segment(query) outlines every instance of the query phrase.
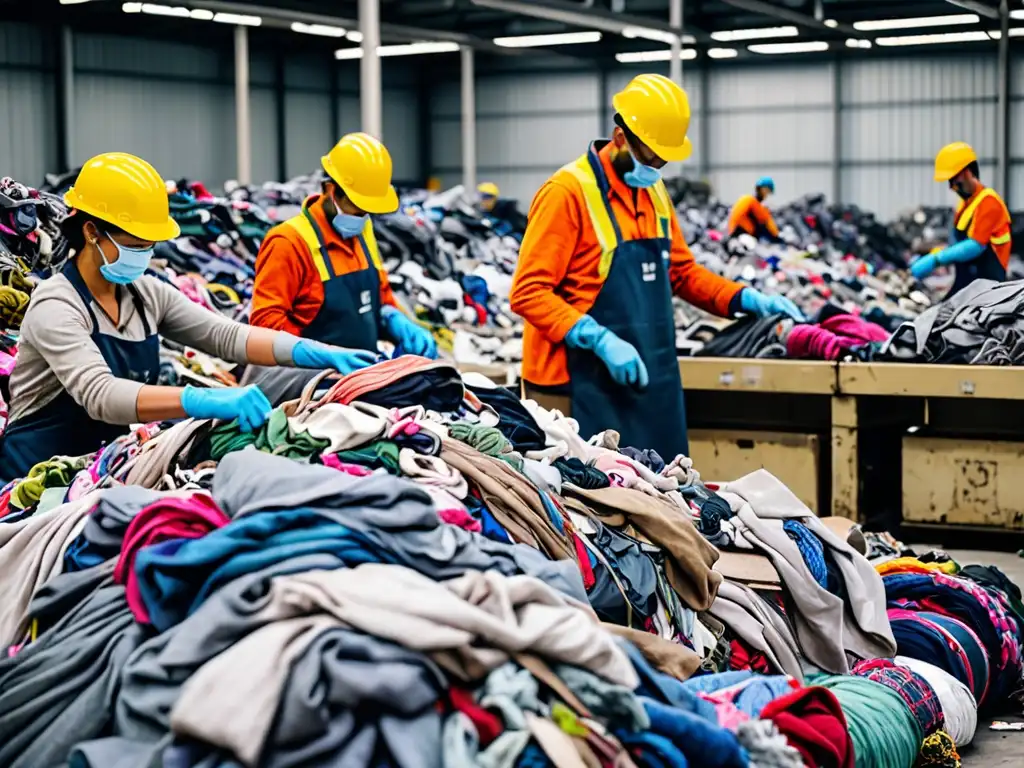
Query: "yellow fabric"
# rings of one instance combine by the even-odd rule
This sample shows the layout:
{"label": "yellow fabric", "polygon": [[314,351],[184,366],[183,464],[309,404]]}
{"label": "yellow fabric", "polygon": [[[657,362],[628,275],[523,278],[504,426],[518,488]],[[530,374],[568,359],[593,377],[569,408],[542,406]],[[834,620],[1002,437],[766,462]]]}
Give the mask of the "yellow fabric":
{"label": "yellow fabric", "polygon": [[1002,245],[1010,242],[1011,238],[1011,233],[1006,233],[1005,235],[992,237],[991,244],[996,245]]}
{"label": "yellow fabric", "polygon": [[692,153],[692,144],[687,135],[691,114],[687,94],[678,84],[663,75],[645,74],[636,77],[621,91],[613,97],[613,106],[630,130],[661,159],[667,162],[679,162],[687,159]]}
{"label": "yellow fabric", "polygon": [[366,224],[363,231],[363,238],[368,252],[366,255],[374,267],[379,271],[383,271],[383,266],[380,257],[378,244],[375,238],[374,230],[372,220],[367,220]]}
{"label": "yellow fabric", "polygon": [[943,147],[936,156],[934,170],[934,181],[939,182],[949,181],[973,162],[977,161],[977,155],[971,146],[964,142],[954,142]]}
{"label": "yellow fabric", "polygon": [[[603,281],[611,268],[615,248],[619,245],[615,229],[604,200],[602,191],[586,154],[563,167],[579,181],[584,195],[587,211],[602,250],[599,266],[599,275]],[[659,237],[671,239],[671,217],[675,214],[664,182],[660,181],[648,190],[658,218]]]}
{"label": "yellow fabric", "polygon": [[[331,278],[321,249],[319,240],[311,223],[304,215],[300,214],[284,222],[286,225],[292,227],[299,235],[309,249],[314,264],[322,282],[326,282]],[[371,264],[379,271],[383,269],[379,251],[379,247],[374,234],[372,220],[368,220],[362,234],[368,252],[366,255]]]}
{"label": "yellow fabric", "polygon": [[937,571],[948,574],[954,574],[959,571],[959,567],[953,560],[945,563],[925,563],[916,558],[910,557],[901,557],[879,564],[875,566],[876,571],[881,575],[899,572],[910,569],[921,569]]}
{"label": "yellow fabric", "polygon": [[330,152],[322,158],[322,167],[331,179],[340,186],[349,200],[360,209],[371,214],[387,214],[398,210],[398,197],[392,185],[392,160],[386,147],[374,137],[364,133],[353,133],[344,136]]}
{"label": "yellow fabric", "polygon": [[141,158],[125,153],[106,153],[92,158],[83,167],[74,185],[65,195],[64,200],[70,208],[81,211],[111,224],[140,239],[155,242],[170,240],[180,235],[180,226],[170,217],[168,196],[165,183],[154,167]]}
{"label": "yellow fabric", "polygon": [[[961,231],[967,231],[969,226],[973,223],[975,212],[982,201],[994,195],[994,191],[990,188],[984,188],[965,209],[958,214],[956,228]],[[1009,234],[1006,239],[1009,240]]]}

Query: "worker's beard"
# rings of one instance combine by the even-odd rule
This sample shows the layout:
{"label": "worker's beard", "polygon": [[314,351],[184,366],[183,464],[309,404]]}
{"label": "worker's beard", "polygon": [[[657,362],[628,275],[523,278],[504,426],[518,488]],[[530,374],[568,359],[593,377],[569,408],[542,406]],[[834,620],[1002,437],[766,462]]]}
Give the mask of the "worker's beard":
{"label": "worker's beard", "polygon": [[621,179],[624,174],[634,169],[635,163],[633,158],[627,146],[624,145],[615,149],[611,160],[613,168]]}

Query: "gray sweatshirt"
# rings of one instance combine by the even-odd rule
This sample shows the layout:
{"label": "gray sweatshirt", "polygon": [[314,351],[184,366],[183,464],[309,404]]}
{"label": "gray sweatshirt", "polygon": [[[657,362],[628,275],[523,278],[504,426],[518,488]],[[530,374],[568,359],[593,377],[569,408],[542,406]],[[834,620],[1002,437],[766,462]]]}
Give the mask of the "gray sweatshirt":
{"label": "gray sweatshirt", "polygon": [[[58,274],[39,284],[33,293],[21,330],[17,361],[10,383],[11,394],[10,417],[12,421],[23,418],[48,404],[64,389],[96,420],[114,424],[129,424],[137,420],[136,401],[142,384],[114,376],[91,338],[92,320],[75,288],[63,274]],[[174,288],[154,277],[144,276],[133,284],[140,294],[151,330],[174,341],[231,362],[246,364],[246,345],[250,329],[195,304]],[[91,306],[101,333],[133,341],[144,340],[144,325],[129,291],[121,289],[119,326],[115,326],[94,299]]]}

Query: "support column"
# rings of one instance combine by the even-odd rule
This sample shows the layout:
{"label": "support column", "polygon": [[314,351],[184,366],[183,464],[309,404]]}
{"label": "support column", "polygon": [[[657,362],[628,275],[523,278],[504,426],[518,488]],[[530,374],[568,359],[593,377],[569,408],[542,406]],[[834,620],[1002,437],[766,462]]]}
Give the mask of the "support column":
{"label": "support column", "polygon": [[699,71],[699,104],[700,116],[697,133],[698,141],[694,151],[699,159],[699,171],[702,178],[708,180],[710,169],[710,144],[711,140],[710,123],[710,74],[709,63],[705,60]]}
{"label": "support column", "polygon": [[832,202],[837,204],[841,202],[842,192],[842,156],[843,150],[842,127],[842,56],[837,56],[833,63],[833,93],[832,112],[833,134],[832,163]]}
{"label": "support column", "polygon": [[382,140],[382,97],[381,68],[378,50],[380,43],[379,0],[358,0],[359,25],[361,36],[362,55],[360,67],[360,98],[362,131]]}
{"label": "support column", "polygon": [[474,195],[477,184],[476,116],[475,111],[475,90],[474,55],[472,47],[464,46],[460,48],[461,60],[461,111],[462,157],[463,184],[469,197]]}
{"label": "support column", "polygon": [[1010,88],[1009,35],[1009,0],[1001,0],[999,9],[1001,34],[998,43],[998,66],[997,70],[998,86],[997,130],[997,170],[995,188],[1003,195],[1009,194],[1010,158],[1010,109],[1009,92]]}
{"label": "support column", "polygon": [[329,73],[330,109],[330,130],[333,142],[339,140],[341,136],[340,95],[339,80],[339,66],[337,62],[331,59]]}
{"label": "support column", "polygon": [[417,76],[417,121],[418,125],[417,136],[419,166],[418,166],[420,181],[424,186],[433,173],[432,114],[430,103],[430,97],[431,79],[428,73],[420,69]]}
{"label": "support column", "polygon": [[74,116],[74,49],[73,31],[69,25],[60,26],[58,42],[57,95],[57,112],[56,129],[58,160],[61,172],[66,172],[75,167],[75,155],[73,143],[74,133],[72,124]]}
{"label": "support column", "polygon": [[670,14],[669,23],[673,28],[675,35],[671,43],[670,78],[682,87],[683,81],[682,43],[681,39],[683,27],[683,0],[670,0],[669,8]]}
{"label": "support column", "polygon": [[274,65],[275,69],[274,86],[276,135],[277,139],[276,146],[276,170],[278,181],[283,182],[288,179],[287,160],[287,124],[285,70],[284,54],[279,51],[275,55]]}
{"label": "support column", "polygon": [[248,31],[245,26],[237,25],[234,32],[235,54],[235,76],[236,142],[237,153],[236,168],[237,181],[244,185],[252,183],[251,122]]}

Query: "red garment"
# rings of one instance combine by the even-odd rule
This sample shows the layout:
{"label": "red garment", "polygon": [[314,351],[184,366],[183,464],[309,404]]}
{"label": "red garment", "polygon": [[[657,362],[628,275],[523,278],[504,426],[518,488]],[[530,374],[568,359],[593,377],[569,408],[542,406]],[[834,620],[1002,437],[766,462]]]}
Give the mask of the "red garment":
{"label": "red garment", "polygon": [[319,402],[319,404],[335,403],[350,404],[364,394],[385,388],[406,377],[431,370],[446,368],[451,369],[453,377],[461,380],[456,369],[449,363],[411,355],[404,355],[353,372],[339,380]]}
{"label": "red garment", "polygon": [[765,653],[751,649],[742,641],[736,638],[730,642],[730,649],[729,666],[731,670],[744,671],[751,671],[761,674],[770,675],[779,672],[773,668]]}
{"label": "red garment", "polygon": [[590,562],[588,550],[580,538],[575,532],[571,532],[570,535],[574,545],[576,552],[577,561],[581,572],[584,588],[589,591],[596,584],[596,578]]}
{"label": "red garment", "polygon": [[836,697],[830,690],[820,687],[811,687],[799,690],[771,702],[761,711],[760,718],[771,720],[786,737],[789,744],[800,752],[806,765],[811,768],[854,768],[855,760],[854,749],[844,714]]}
{"label": "red garment", "polygon": [[477,704],[470,691],[453,686],[449,690],[449,698],[453,708],[465,714],[473,723],[476,729],[481,747],[485,747],[495,740],[504,730],[503,723],[499,717],[482,708]]}
{"label": "red garment", "polygon": [[183,538],[197,539],[218,528],[225,526],[230,520],[207,493],[196,493],[188,497],[167,497],[141,510],[131,521],[125,534],[120,555],[114,570],[114,581],[125,586],[127,602],[138,623],[149,624],[149,616],[139,590],[134,567],[136,556],[141,549],[164,541]]}

